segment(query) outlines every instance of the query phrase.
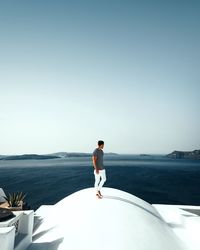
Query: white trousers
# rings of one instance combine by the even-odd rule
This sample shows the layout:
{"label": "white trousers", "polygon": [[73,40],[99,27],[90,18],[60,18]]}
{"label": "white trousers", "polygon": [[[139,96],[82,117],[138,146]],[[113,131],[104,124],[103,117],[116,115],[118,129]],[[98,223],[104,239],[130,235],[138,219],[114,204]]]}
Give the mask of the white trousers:
{"label": "white trousers", "polygon": [[104,168],[103,170],[99,170],[99,172],[97,175],[96,170],[94,170],[95,182],[94,186],[96,190],[96,191],[100,191],[102,187],[106,180],[106,172]]}

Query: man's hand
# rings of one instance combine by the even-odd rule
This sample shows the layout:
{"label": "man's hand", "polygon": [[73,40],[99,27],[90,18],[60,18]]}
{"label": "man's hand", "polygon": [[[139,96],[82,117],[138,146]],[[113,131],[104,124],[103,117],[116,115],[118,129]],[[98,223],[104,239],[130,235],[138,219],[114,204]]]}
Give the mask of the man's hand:
{"label": "man's hand", "polygon": [[95,170],[96,174],[99,174],[99,169],[97,167]]}

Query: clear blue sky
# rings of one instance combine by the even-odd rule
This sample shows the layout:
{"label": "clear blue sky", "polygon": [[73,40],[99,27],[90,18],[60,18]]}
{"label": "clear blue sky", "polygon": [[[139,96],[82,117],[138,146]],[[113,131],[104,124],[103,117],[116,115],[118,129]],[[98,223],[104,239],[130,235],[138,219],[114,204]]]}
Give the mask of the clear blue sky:
{"label": "clear blue sky", "polygon": [[200,148],[200,117],[199,113],[200,103],[200,1],[186,0],[161,1],[125,0],[58,1],[32,0],[33,1],[21,0],[17,1],[0,1],[0,154],[41,153],[48,153],[62,151],[90,152],[95,148],[97,140],[101,139],[105,140],[105,151],[123,153],[167,153],[173,150],[191,150]]}

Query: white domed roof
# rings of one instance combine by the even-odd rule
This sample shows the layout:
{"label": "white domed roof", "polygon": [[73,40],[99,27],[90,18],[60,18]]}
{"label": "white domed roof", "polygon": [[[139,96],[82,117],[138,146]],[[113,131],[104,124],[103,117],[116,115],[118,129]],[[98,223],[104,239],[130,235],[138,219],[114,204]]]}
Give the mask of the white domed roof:
{"label": "white domed roof", "polygon": [[47,249],[78,250],[177,250],[184,249],[181,242],[172,231],[170,227],[166,224],[153,206],[146,202],[134,196],[120,190],[108,188],[103,188],[102,192],[104,196],[102,199],[97,199],[93,188],[82,190],[71,195],[62,200],[52,207],[49,213],[46,215],[42,224],[35,233],[35,243],[49,242],[53,242],[51,247],[56,247]]}

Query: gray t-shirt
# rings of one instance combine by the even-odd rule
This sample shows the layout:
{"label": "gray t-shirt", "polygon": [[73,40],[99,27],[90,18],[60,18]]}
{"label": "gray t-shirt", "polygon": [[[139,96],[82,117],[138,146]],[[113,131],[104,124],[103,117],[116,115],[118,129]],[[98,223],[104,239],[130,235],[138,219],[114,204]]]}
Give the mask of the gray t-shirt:
{"label": "gray t-shirt", "polygon": [[96,148],[93,153],[94,154],[92,155],[97,157],[96,164],[97,168],[100,169],[104,169],[103,160],[104,153],[103,150],[102,150],[98,148]]}

